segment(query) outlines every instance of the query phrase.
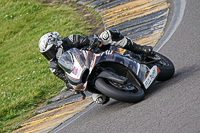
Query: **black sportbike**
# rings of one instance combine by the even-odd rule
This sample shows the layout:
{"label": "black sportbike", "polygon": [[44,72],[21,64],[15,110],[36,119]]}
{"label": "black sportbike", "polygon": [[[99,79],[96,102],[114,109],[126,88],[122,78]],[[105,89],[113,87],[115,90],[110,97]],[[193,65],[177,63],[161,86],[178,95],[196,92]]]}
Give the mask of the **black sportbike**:
{"label": "black sportbike", "polygon": [[173,63],[166,57],[156,52],[152,52],[151,54],[147,55],[133,56],[129,56],[129,54],[123,55],[117,52],[112,49],[102,52],[97,53],[87,50],[74,48],[67,51],[59,58],[58,62],[61,68],[66,72],[66,76],[69,82],[74,85],[74,89],[79,91],[83,93],[86,90],[93,93],[103,94],[111,98],[121,101],[125,102],[134,103],[141,101],[145,95],[144,91],[150,87],[155,81],[164,81],[170,79],[174,74],[175,69]]}

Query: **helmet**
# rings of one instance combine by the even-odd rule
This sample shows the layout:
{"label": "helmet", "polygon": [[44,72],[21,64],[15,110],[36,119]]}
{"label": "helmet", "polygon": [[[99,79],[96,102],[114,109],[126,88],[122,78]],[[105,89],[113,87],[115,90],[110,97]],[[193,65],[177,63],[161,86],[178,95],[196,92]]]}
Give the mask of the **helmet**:
{"label": "helmet", "polygon": [[44,57],[50,61],[51,61],[57,57],[57,53],[62,53],[57,51],[62,51],[62,48],[63,50],[61,43],[62,45],[62,41],[60,36],[58,32],[51,32],[49,33],[48,33],[44,35],[40,38],[39,44],[39,48],[40,52],[41,53],[45,56]]}

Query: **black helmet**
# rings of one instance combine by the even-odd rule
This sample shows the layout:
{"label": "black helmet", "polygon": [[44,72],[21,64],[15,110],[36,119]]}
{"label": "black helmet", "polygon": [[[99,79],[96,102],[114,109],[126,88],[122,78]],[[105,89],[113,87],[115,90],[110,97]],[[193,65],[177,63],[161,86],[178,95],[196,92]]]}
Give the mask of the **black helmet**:
{"label": "black helmet", "polygon": [[48,33],[44,35],[40,38],[39,45],[40,54],[41,52],[45,57],[46,58],[50,61],[51,61],[57,57],[57,53],[59,48],[62,50],[63,49],[61,43],[62,45],[62,41],[60,36],[58,32],[52,32]]}

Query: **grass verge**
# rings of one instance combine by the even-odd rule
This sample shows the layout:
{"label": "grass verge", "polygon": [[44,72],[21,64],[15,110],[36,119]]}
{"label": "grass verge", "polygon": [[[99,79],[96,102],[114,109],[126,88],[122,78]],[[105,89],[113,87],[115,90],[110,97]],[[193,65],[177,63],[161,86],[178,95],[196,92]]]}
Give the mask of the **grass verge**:
{"label": "grass verge", "polygon": [[[49,69],[49,62],[39,53],[38,42],[41,36],[47,32],[56,31],[60,33],[62,38],[71,34],[87,35],[91,34],[92,29],[97,27],[100,23],[91,24],[89,20],[85,19],[81,13],[71,4],[60,4],[59,0],[53,1],[42,1],[43,3],[39,0],[0,0],[0,18],[1,22],[0,27],[0,67],[1,65],[0,77],[0,132],[9,132],[15,128],[20,123],[27,118],[34,115],[34,109],[47,103],[44,102],[49,98],[58,94],[61,89],[64,85],[64,83],[52,74]],[[94,12],[91,10],[83,9],[84,11],[89,13]]]}

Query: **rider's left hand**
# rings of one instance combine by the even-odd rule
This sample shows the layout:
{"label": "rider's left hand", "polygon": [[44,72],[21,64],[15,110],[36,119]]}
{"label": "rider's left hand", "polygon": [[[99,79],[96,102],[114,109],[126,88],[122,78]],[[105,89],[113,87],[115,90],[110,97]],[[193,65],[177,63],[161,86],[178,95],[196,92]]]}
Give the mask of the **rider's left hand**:
{"label": "rider's left hand", "polygon": [[101,43],[99,39],[98,38],[94,38],[90,43],[89,45],[89,49],[90,51],[94,51],[100,47],[101,45]]}

